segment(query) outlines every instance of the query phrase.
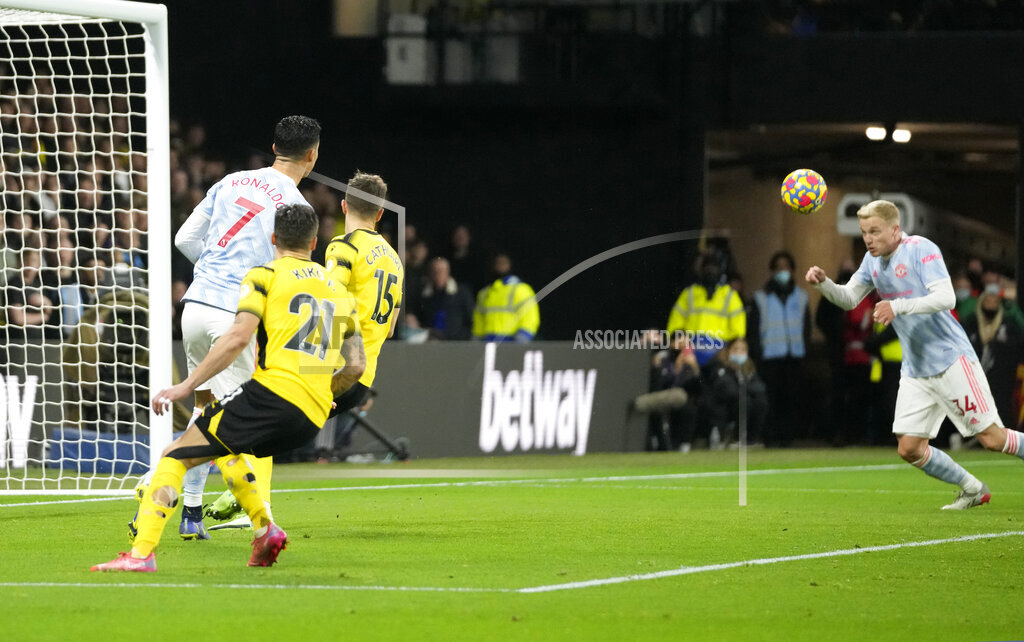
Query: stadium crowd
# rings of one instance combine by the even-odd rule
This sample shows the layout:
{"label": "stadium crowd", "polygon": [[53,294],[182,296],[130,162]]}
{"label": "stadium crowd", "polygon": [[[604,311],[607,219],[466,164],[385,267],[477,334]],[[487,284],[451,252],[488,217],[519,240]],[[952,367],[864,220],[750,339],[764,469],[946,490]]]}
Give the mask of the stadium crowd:
{"label": "stadium crowd", "polygon": [[[858,443],[878,444],[890,439],[887,423],[892,414],[901,358],[893,331],[872,325],[870,296],[848,313],[822,299],[813,314],[793,256],[782,250],[771,258],[769,281],[752,293],[745,293],[737,262],[726,247],[712,244],[694,265],[694,283],[681,293],[669,317],[668,331],[716,332],[722,344],[677,344],[653,355],[651,389],[684,388],[689,403],[650,415],[650,447],[689,450],[697,438],[719,448],[736,438],[738,394],[747,393],[749,442],[782,447],[812,435],[837,444]],[[34,84],[34,92],[11,93],[0,86],[0,167],[3,179],[0,262],[0,323],[4,342],[70,338],[85,312],[117,291],[146,285],[148,216],[145,154],[123,98],[64,96],[43,78]],[[536,338],[541,324],[532,288],[515,276],[513,260],[503,252],[488,257],[464,224],[454,227],[445,243],[437,244],[413,224],[405,227],[406,315],[398,336],[410,341],[482,339],[525,342]],[[1012,283],[976,259],[953,271],[958,303],[956,313],[975,346],[1006,422],[1019,426],[1024,318]],[[233,164],[209,153],[204,126],[172,120],[170,159],[172,237],[216,180],[234,170],[263,167],[266,159],[258,153]],[[329,239],[345,230],[339,194],[320,183],[307,180],[301,190],[321,218],[318,261]],[[824,336],[830,385],[825,418],[812,416],[814,404],[805,403],[813,327]],[[172,246],[173,329],[179,339],[182,298],[192,278],[192,263]],[[856,266],[847,259],[839,270],[839,282],[851,275]],[[828,435],[811,427],[815,424],[831,426]],[[394,240],[394,227],[381,231]]]}
{"label": "stadium crowd", "polygon": [[84,310],[110,293],[115,285],[144,284],[143,270],[146,265],[147,204],[146,163],[139,138],[133,135],[126,98],[58,94],[50,81],[42,77],[34,82],[33,92],[11,93],[9,87],[0,87],[0,169],[4,215],[0,222],[4,245],[0,253],[0,315],[7,339],[70,336]]}

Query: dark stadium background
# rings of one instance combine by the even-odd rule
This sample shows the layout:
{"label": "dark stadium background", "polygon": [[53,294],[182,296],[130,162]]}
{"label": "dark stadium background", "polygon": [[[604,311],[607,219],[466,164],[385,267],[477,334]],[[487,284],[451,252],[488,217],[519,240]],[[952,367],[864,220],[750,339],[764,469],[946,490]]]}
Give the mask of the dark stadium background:
{"label": "dark stadium background", "polygon": [[[573,4],[622,8],[621,3],[531,3],[547,11],[544,27],[524,36],[520,84],[392,87],[384,81],[384,37],[340,38],[332,34],[333,2],[326,0],[238,2],[170,1],[171,112],[186,125],[199,121],[206,126],[211,155],[244,158],[254,148],[268,148],[272,125],[285,113],[306,113],[324,122],[319,172],[343,180],[356,168],[382,173],[391,185],[391,199],[407,207],[409,219],[441,250],[452,225],[469,224],[478,247],[510,251],[522,278],[539,288],[581,260],[619,244],[654,234],[700,228],[705,216],[707,175],[719,169],[745,165],[757,176],[780,176],[809,162],[831,180],[869,177],[1017,235],[1019,168],[1017,130],[1024,111],[1024,34],[1013,20],[965,18],[952,14],[914,31],[871,20],[881,10],[872,3],[822,2],[818,33],[805,36],[771,33],[770,8],[800,5],[751,2],[655,3],[669,26],[654,35],[590,30]],[[541,338],[570,340],[577,329],[661,327],[679,290],[689,281],[693,244],[665,245],[615,259],[578,276],[544,301]],[[777,125],[863,122],[961,124],[939,148],[868,144],[860,133],[746,146],[744,136]],[[963,161],[981,137],[979,125],[999,125],[1009,132],[969,163]],[[713,26],[696,35],[689,14],[696,5],[712,5]],[[719,138],[713,132],[733,132],[734,148],[706,154]],[[750,265],[749,291],[760,285],[764,266]],[[745,233],[757,234],[760,212],[750,211]]]}

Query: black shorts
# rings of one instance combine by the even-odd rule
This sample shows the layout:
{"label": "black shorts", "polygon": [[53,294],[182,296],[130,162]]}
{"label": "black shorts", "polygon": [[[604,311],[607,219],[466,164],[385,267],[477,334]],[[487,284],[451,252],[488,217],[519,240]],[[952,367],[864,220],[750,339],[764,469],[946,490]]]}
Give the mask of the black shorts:
{"label": "black shorts", "polygon": [[298,407],[282,398],[257,381],[249,380],[222,402],[216,401],[208,405],[194,424],[212,444],[221,444],[233,454],[250,454],[261,457],[284,453],[306,444],[316,436],[320,429]]}

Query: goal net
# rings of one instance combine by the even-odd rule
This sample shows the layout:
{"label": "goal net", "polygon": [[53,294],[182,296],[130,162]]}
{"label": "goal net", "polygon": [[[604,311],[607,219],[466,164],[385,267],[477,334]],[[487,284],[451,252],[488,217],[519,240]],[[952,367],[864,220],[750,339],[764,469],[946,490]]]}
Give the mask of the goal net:
{"label": "goal net", "polygon": [[4,209],[0,267],[0,494],[128,494],[170,440],[170,418],[154,416],[148,403],[152,391],[171,383],[171,325],[166,13],[164,6],[109,0],[0,0],[0,193]]}

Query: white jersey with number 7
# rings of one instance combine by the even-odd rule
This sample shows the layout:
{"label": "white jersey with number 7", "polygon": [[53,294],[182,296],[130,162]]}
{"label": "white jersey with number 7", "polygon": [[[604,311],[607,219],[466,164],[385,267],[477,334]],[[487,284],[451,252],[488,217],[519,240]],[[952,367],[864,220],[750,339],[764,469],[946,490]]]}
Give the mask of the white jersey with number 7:
{"label": "white jersey with number 7", "polygon": [[179,244],[179,248],[195,263],[194,279],[182,300],[202,303],[233,313],[237,310],[241,282],[250,269],[274,260],[274,252],[270,237],[274,229],[276,208],[282,205],[300,203],[308,205],[292,179],[276,169],[268,167],[230,174],[211,187],[203,201],[194,210],[189,222],[205,216],[207,224],[198,256],[189,256],[189,252]]}

